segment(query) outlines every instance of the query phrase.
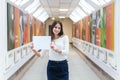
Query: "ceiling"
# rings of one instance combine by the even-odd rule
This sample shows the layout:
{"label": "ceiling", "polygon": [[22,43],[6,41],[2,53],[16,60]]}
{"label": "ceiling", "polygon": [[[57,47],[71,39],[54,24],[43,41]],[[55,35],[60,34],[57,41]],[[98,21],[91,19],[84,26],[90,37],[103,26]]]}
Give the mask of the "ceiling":
{"label": "ceiling", "polygon": [[[102,7],[103,7],[113,1],[115,0],[5,0],[8,2],[18,7],[27,13],[31,14],[33,16],[43,22],[49,18],[50,17],[56,17],[54,18],[58,17],[56,18],[63,17],[61,18],[65,17],[69,17],[72,21],[76,22],[88,15],[101,8]],[[65,10],[67,11],[63,11],[63,9]],[[62,11],[59,10],[62,9]]]}
{"label": "ceiling", "polygon": [[[50,17],[55,17],[62,16],[69,17],[70,14],[75,8],[78,4],[80,0],[40,0],[41,3],[47,12]],[[68,9],[68,11],[59,11],[59,9]]]}

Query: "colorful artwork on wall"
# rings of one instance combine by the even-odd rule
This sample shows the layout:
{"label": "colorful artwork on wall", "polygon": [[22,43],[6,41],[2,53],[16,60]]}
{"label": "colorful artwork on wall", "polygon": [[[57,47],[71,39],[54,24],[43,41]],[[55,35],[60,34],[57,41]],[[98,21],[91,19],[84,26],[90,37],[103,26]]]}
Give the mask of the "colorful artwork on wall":
{"label": "colorful artwork on wall", "polygon": [[14,49],[14,23],[13,25],[14,21],[14,12],[13,14],[14,9],[13,11],[13,6],[12,6],[9,4],[7,4],[7,27],[8,25],[7,30],[7,38],[8,50]]}
{"label": "colorful artwork on wall", "polygon": [[90,30],[90,43],[92,43],[92,36],[93,32],[91,31],[93,31],[92,28],[92,15],[90,15],[90,24],[89,22]]}
{"label": "colorful artwork on wall", "polygon": [[75,24],[73,24],[72,29],[72,37],[75,37]]}
{"label": "colorful artwork on wall", "polygon": [[100,41],[101,31],[101,27],[100,29],[101,25],[99,24],[101,24],[100,11],[100,10],[96,12],[96,26],[95,33],[96,33],[95,37],[96,41],[95,39],[95,44],[98,46],[100,46],[100,43],[101,39]]}
{"label": "colorful artwork on wall", "polygon": [[82,39],[82,27],[83,25],[82,20],[80,20],[80,39]]}
{"label": "colorful artwork on wall", "polygon": [[107,48],[106,47],[106,8],[105,7],[101,9],[100,12],[101,22],[100,26],[101,30],[100,43],[101,47]]}
{"label": "colorful artwork on wall", "polygon": [[32,41],[32,37],[33,35],[37,35],[41,36],[39,35],[44,35],[44,27],[43,23],[38,20],[37,20],[28,14],[26,14],[18,8],[11,5],[12,4],[7,3],[7,30],[8,34],[7,32],[8,51],[13,49],[16,48],[17,48],[23,45],[30,43]]}
{"label": "colorful artwork on wall", "polygon": [[80,29],[79,22],[77,22],[76,27],[76,32],[75,30],[76,34],[76,38],[79,38],[80,36],[80,31],[79,27]]}
{"label": "colorful artwork on wall", "polygon": [[14,48],[20,47],[20,10],[18,8],[14,7],[14,24],[13,22],[14,26]]}
{"label": "colorful artwork on wall", "polygon": [[95,34],[96,36],[96,34],[95,30],[97,26],[96,25],[96,12],[94,12],[91,16],[92,23],[91,24],[91,32],[92,30],[91,34],[92,38],[91,36],[92,40],[91,42],[94,44],[95,44],[96,40]]}
{"label": "colorful artwork on wall", "polygon": [[[110,4],[107,6],[93,13],[89,16],[85,17],[85,18],[74,24],[75,29],[74,33],[76,34],[79,32],[76,32],[78,28],[79,30],[80,38],[81,39],[85,41],[90,42],[95,45],[105,48],[109,49],[110,50],[114,50],[114,3]],[[79,28],[78,27],[78,23],[80,24],[79,27]],[[76,37],[77,39],[77,36]]]}
{"label": "colorful artwork on wall", "polygon": [[84,20],[85,33],[85,41],[90,42],[90,16],[87,16]]}
{"label": "colorful artwork on wall", "polygon": [[111,4],[107,6],[106,7],[106,48],[112,50],[114,50],[114,3]]}

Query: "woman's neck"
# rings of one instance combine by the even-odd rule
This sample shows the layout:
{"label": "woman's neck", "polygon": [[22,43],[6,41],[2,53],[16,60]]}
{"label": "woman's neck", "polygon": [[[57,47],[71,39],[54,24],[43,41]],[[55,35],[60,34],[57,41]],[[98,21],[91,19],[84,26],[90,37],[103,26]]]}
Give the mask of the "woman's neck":
{"label": "woman's neck", "polygon": [[59,35],[54,35],[54,39],[55,39],[59,38]]}

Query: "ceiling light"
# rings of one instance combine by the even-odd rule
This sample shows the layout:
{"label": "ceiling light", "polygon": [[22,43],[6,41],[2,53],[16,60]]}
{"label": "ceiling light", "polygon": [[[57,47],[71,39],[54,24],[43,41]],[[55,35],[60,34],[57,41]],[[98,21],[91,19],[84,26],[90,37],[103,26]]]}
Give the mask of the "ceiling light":
{"label": "ceiling light", "polygon": [[55,20],[55,17],[50,18],[53,20]]}
{"label": "ceiling light", "polygon": [[26,8],[25,7],[25,11],[29,11],[29,10],[39,4],[37,3],[40,3],[39,0],[36,0]]}
{"label": "ceiling light", "polygon": [[15,2],[17,0],[10,0],[11,2]]}
{"label": "ceiling light", "polygon": [[17,5],[19,5],[21,2],[21,0],[18,0],[14,3]]}
{"label": "ceiling light", "polygon": [[39,16],[39,17],[43,17],[47,15],[47,14],[48,13],[44,12],[40,15]]}
{"label": "ceiling light", "polygon": [[103,0],[98,0],[102,6],[103,5],[105,4],[105,1]]}
{"label": "ceiling light", "polygon": [[28,9],[28,13],[31,13],[35,11],[40,5],[40,3],[37,4],[37,5],[33,7],[29,10]]}
{"label": "ceiling light", "polygon": [[86,13],[91,14],[95,9],[89,4],[85,1],[83,0],[81,0],[79,3],[79,4]]}
{"label": "ceiling light", "polygon": [[59,9],[59,11],[68,11],[68,9]]}
{"label": "ceiling light", "polygon": [[105,2],[109,2],[111,0],[91,0],[92,2],[99,6],[106,4],[105,3]]}
{"label": "ceiling light", "polygon": [[28,2],[30,0],[22,0],[22,1],[19,5],[21,6]]}
{"label": "ceiling light", "polygon": [[89,14],[93,12],[92,11],[85,7],[83,4],[79,3],[79,4],[84,11]]}
{"label": "ceiling light", "polygon": [[38,19],[43,22],[49,17],[47,13],[45,12],[39,16]]}
{"label": "ceiling light", "polygon": [[73,22],[75,22],[81,19],[82,17],[76,14],[76,12],[72,12],[72,14],[70,15],[75,21]]}
{"label": "ceiling light", "polygon": [[78,6],[75,10],[79,13],[81,17],[83,17],[88,16],[83,12],[85,11],[82,11]]}
{"label": "ceiling light", "polygon": [[91,0],[92,2],[99,6],[100,4],[98,0]]}
{"label": "ceiling light", "polygon": [[92,11],[96,10],[88,3],[84,0],[82,0],[81,3],[82,4],[87,8]]}
{"label": "ceiling light", "polygon": [[80,20],[80,18],[73,16],[75,15],[71,15],[69,16],[72,21],[76,22]]}
{"label": "ceiling light", "polygon": [[47,15],[41,18],[42,23],[43,22],[48,19],[49,16]]}
{"label": "ceiling light", "polygon": [[36,12],[34,12],[33,16],[36,17],[40,15],[43,11],[44,10],[41,6]]}
{"label": "ceiling light", "polygon": [[112,0],[105,0],[105,2],[110,2]]}
{"label": "ceiling light", "polygon": [[65,18],[65,16],[59,16],[59,18]]}

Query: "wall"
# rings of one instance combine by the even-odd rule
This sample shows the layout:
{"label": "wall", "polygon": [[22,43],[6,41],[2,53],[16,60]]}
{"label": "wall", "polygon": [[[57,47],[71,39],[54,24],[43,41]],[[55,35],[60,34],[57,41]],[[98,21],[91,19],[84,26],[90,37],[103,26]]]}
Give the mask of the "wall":
{"label": "wall", "polygon": [[7,48],[7,45],[6,47],[7,43],[6,44],[7,40],[6,34],[8,34],[4,32],[7,32],[7,28],[6,25],[7,27],[6,21],[7,23],[6,17],[6,13],[5,15],[6,11],[6,5],[4,0],[0,0],[0,28],[1,26],[0,33],[0,80],[3,80],[4,78],[3,74],[4,72],[5,62],[4,58],[5,60],[5,55],[7,51],[6,52]]}
{"label": "wall", "polygon": [[[104,5],[101,9],[104,7],[107,7],[107,9],[105,9],[107,13],[107,15],[106,15],[108,20],[105,20],[105,21],[107,25],[104,26],[106,27],[110,27],[106,29],[106,30],[102,32],[100,33],[105,33],[105,35],[104,34],[102,36],[104,35],[105,36],[106,35],[108,38],[109,35],[110,37],[109,39],[107,38],[106,41],[110,39],[110,41],[109,44],[110,46],[108,47],[105,47],[100,45],[96,45],[94,41],[93,40],[91,44],[90,42],[83,40],[85,39],[80,39],[75,36],[75,39],[73,36],[73,45],[77,48],[92,61],[96,64],[108,74],[113,78],[116,80],[119,80],[120,78],[120,48],[119,50],[120,46],[119,43],[120,39],[120,35],[119,37],[120,31],[119,32],[120,28],[120,14],[119,16],[120,12],[120,5],[119,7],[120,0],[114,0],[114,2],[113,1],[105,6]],[[107,35],[105,31],[107,31],[111,32]],[[115,3],[113,4],[115,5],[110,6],[111,3]],[[112,31],[108,31],[110,30],[110,29],[112,25]],[[104,20],[105,19],[100,20],[103,22]],[[112,43],[112,41],[113,41],[113,45],[110,45]],[[111,26],[108,26],[108,24],[109,22],[110,23],[109,25]],[[113,40],[111,40],[111,39],[115,39]],[[108,48],[111,47],[113,48]],[[102,38],[101,40],[103,40]],[[109,8],[111,9],[108,9]],[[86,31],[86,28],[85,29]],[[106,43],[105,44],[106,46]]]}
{"label": "wall", "polygon": [[[8,27],[7,20],[8,22],[7,11],[7,2],[4,0],[0,0],[0,29],[1,27],[0,32],[0,80],[7,80],[18,70],[34,55],[31,50],[30,48],[31,44],[31,42],[29,42],[21,46],[15,47],[15,48],[8,51],[8,36],[7,38],[8,34],[6,33],[8,33],[7,29],[9,29]],[[30,41],[30,37],[31,36],[27,37],[27,41]],[[38,22],[39,25],[39,21],[37,21],[36,26]],[[43,26],[41,22],[40,22],[42,26]],[[15,20],[18,21],[19,23],[19,20]],[[30,25],[27,25],[28,26],[30,27]],[[42,32],[45,30],[40,31]],[[19,24],[17,23],[16,23],[17,25]],[[28,31],[27,29],[26,33]],[[15,28],[17,27],[16,25]],[[12,3],[11,5],[13,5]],[[17,7],[16,5],[15,7]],[[29,22],[27,23],[29,24]],[[30,30],[30,28],[28,29]],[[18,33],[17,31],[16,33]],[[20,32],[20,29],[19,30]]]}

